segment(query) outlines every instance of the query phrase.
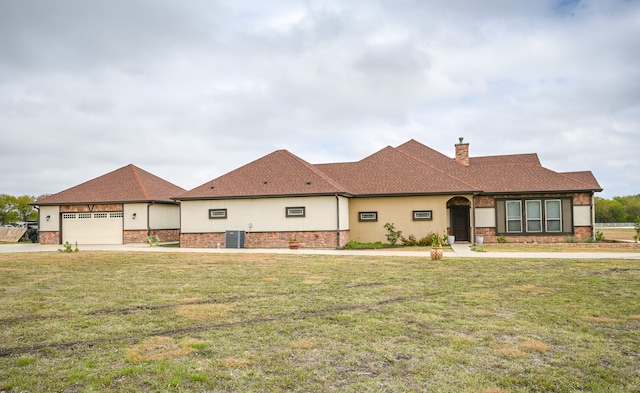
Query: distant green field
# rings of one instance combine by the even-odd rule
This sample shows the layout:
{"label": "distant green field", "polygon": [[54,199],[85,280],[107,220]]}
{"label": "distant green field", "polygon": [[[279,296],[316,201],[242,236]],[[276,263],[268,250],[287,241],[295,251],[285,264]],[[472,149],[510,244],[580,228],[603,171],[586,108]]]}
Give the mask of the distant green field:
{"label": "distant green field", "polygon": [[82,252],[70,254],[54,253],[0,254],[0,391],[132,392],[147,391],[207,392],[212,391],[270,392],[275,391],[326,392],[640,392],[640,267],[637,260],[559,260],[451,259],[433,263],[428,258],[283,255]]}

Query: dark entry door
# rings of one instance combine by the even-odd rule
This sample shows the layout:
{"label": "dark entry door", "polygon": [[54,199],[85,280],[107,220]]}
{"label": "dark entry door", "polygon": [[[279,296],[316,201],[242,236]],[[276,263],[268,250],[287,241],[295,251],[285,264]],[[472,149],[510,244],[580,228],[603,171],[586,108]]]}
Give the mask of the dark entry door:
{"label": "dark entry door", "polygon": [[456,241],[470,241],[469,231],[470,223],[470,208],[463,206],[453,206],[450,208],[451,220],[451,231],[454,236]]}

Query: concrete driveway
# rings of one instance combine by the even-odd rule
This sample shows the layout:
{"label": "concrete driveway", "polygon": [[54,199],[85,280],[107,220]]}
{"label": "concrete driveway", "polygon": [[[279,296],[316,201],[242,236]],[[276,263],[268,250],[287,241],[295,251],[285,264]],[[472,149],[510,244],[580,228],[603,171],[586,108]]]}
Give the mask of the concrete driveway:
{"label": "concrete driveway", "polygon": [[[125,245],[78,245],[80,251],[160,252],[185,253],[212,253],[277,254],[339,255],[364,256],[401,256],[430,258],[429,253],[424,251],[410,251],[406,249],[353,250],[315,249],[308,249],[302,248],[297,250],[283,249],[226,249],[161,247],[152,247],[146,244],[127,244]],[[444,253],[444,258],[534,258],[539,259],[543,258],[550,259],[625,259],[640,260],[640,252],[523,252],[473,252],[468,244],[453,244],[452,251]],[[45,245],[24,243],[16,244],[0,244],[0,253],[49,252],[57,252],[63,245]]]}

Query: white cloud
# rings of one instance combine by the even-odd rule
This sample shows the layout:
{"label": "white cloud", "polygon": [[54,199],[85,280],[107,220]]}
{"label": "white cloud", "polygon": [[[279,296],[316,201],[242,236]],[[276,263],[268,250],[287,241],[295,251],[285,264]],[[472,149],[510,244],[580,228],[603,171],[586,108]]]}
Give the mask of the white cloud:
{"label": "white cloud", "polygon": [[229,2],[115,1],[99,3],[69,0],[55,2],[28,0],[0,4],[0,108],[1,126],[0,166],[7,168],[0,179],[0,193],[21,194],[52,193],[131,163],[189,189],[281,147],[311,162],[358,160],[384,146],[397,145],[413,137],[450,156],[459,135],[471,144],[471,155],[484,155],[537,152],[545,166],[558,171],[593,170],[609,196],[640,193],[638,167],[640,105],[639,70],[640,5],[636,2],[613,0],[516,2],[508,0],[473,2],[460,0],[347,2],[317,1]]}

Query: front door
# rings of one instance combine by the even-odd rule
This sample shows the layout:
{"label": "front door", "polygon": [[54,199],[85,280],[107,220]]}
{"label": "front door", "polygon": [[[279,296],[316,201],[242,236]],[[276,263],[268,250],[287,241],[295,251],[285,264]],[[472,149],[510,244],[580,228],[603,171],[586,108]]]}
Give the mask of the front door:
{"label": "front door", "polygon": [[470,225],[470,208],[465,206],[450,206],[451,222],[451,232],[455,237],[456,242],[461,241],[470,241],[469,231]]}

